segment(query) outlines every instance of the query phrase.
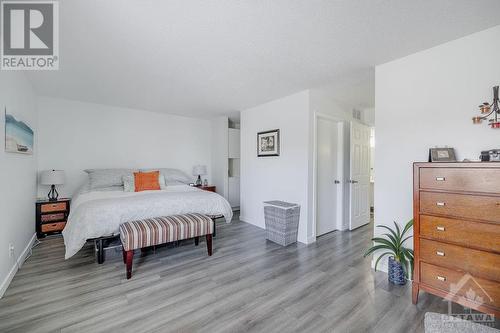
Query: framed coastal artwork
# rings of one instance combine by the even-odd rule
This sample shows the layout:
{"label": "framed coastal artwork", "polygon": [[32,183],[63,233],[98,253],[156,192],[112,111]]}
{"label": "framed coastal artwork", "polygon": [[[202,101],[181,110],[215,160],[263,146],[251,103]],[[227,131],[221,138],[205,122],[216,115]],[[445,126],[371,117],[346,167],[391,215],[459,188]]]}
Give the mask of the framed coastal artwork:
{"label": "framed coastal artwork", "polygon": [[257,157],[276,156],[280,156],[280,133],[279,129],[274,129],[276,130],[271,130],[257,133]]}
{"label": "framed coastal artwork", "polygon": [[14,114],[9,113],[9,112],[5,106],[4,110],[5,118],[5,152],[33,155],[34,133],[31,127],[24,121]]}

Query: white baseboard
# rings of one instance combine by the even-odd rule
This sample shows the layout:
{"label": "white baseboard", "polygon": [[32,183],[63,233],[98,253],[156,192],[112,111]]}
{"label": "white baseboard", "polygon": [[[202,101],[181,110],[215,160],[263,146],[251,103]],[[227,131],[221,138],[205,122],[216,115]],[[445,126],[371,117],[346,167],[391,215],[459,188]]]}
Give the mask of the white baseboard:
{"label": "white baseboard", "polygon": [[2,298],[7,289],[18,270],[23,264],[31,249],[36,239],[36,233],[35,233],[30,240],[20,255],[16,260],[10,271],[0,285],[0,298]]}
{"label": "white baseboard", "polygon": [[314,236],[309,236],[307,239],[307,244],[311,244],[316,242],[316,237]]}

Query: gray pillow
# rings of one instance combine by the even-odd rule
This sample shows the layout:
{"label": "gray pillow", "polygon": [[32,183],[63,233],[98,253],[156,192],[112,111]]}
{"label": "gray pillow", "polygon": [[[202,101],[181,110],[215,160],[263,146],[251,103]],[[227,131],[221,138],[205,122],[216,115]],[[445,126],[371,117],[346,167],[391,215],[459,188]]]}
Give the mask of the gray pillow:
{"label": "gray pillow", "polygon": [[113,186],[123,186],[123,176],[130,175],[134,172],[139,171],[135,169],[88,169],[84,171],[88,174],[89,178],[90,189],[96,189]]}
{"label": "gray pillow", "polygon": [[160,174],[164,176],[167,185],[174,184],[182,183],[183,184],[188,184],[194,181],[193,180],[193,179],[184,172],[178,169],[168,168],[158,168],[154,169],[141,169],[141,172],[156,171],[160,171]]}

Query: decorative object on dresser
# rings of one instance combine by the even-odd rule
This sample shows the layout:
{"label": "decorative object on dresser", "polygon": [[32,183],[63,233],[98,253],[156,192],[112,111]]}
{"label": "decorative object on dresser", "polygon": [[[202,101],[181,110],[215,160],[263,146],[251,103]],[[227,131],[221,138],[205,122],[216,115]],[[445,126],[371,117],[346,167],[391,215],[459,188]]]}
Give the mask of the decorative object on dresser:
{"label": "decorative object on dresser", "polygon": [[257,157],[276,156],[280,156],[280,132],[278,128],[273,130],[265,131],[257,133]]}
{"label": "decorative object on dresser", "polygon": [[428,162],[456,162],[456,158],[454,148],[450,148],[446,147],[442,148],[436,148],[438,147],[429,149],[429,155]]}
{"label": "decorative object on dresser", "polygon": [[500,163],[477,163],[414,163],[414,245],[415,265],[412,292],[413,303],[417,303],[419,290],[423,290],[472,309],[500,316]]}
{"label": "decorative object on dresser", "polygon": [[65,226],[70,212],[70,199],[64,198],[66,199],[59,199],[55,201],[43,200],[38,200],[36,203],[36,232],[38,238],[42,238],[50,234],[61,233]]}
{"label": "decorative object on dresser", "polygon": [[403,244],[413,236],[406,236],[413,226],[413,220],[410,220],[401,230],[398,224],[394,220],[395,230],[383,225],[376,226],[390,231],[384,234],[387,238],[377,237],[372,238],[372,240],[375,244],[365,252],[364,257],[366,257],[377,251],[384,251],[377,259],[374,266],[375,272],[381,259],[387,255],[389,255],[388,276],[389,282],[399,285],[405,285],[407,279],[410,279],[413,269],[414,257],[413,250],[405,247]]}
{"label": "decorative object on dresser", "polygon": [[480,113],[484,116],[477,116],[472,118],[474,124],[480,124],[483,120],[487,120],[491,116],[493,117],[487,121],[492,128],[500,129],[500,118],[499,97],[499,86],[495,86],[493,89],[493,100],[492,104],[485,102],[479,106]]}
{"label": "decorative object on dresser", "polygon": [[201,186],[202,184],[201,176],[207,174],[207,169],[206,165],[196,165],[193,168],[193,172],[191,173],[195,176],[197,176],[196,184],[197,186]]}
{"label": "decorative object on dresser", "polygon": [[490,162],[488,161],[495,162],[500,162],[500,149],[493,149],[486,151],[482,151],[480,156],[480,160],[484,162]]}
{"label": "decorative object on dresser", "polygon": [[47,185],[51,186],[51,189],[48,194],[49,201],[57,201],[59,195],[55,187],[55,185],[60,185],[64,184],[65,178],[65,176],[64,171],[60,170],[46,170],[41,172],[41,177],[40,181],[41,185]]}
{"label": "decorative object on dresser", "polygon": [[216,192],[216,186],[212,185],[201,185],[203,186],[198,186],[198,188],[206,191],[212,192]]}

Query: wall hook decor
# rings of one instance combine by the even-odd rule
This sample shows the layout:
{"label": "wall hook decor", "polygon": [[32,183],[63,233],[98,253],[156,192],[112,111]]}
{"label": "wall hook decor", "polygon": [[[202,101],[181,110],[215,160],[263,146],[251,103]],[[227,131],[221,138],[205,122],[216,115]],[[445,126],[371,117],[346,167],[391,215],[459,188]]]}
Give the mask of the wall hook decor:
{"label": "wall hook decor", "polygon": [[[479,109],[482,115],[483,116],[477,116],[472,118],[474,124],[480,124],[484,120],[488,120],[489,125],[493,128],[500,129],[500,122],[499,117],[500,119],[499,97],[499,86],[495,86],[493,89],[493,100],[492,104],[485,102],[479,106]],[[491,119],[487,119],[490,117],[491,115]]]}

